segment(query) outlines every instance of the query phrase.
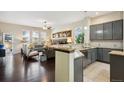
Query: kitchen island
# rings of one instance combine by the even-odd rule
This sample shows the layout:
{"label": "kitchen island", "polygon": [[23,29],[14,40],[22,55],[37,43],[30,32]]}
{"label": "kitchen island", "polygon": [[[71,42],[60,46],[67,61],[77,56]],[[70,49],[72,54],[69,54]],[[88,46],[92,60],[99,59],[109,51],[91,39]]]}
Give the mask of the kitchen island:
{"label": "kitchen island", "polygon": [[54,48],[55,50],[55,81],[58,82],[72,82],[77,81],[75,82],[79,81],[83,81],[83,54],[79,51],[75,51],[75,49],[69,48]]}
{"label": "kitchen island", "polygon": [[124,52],[122,51],[112,51],[108,54],[110,54],[110,81],[113,82],[124,82]]}

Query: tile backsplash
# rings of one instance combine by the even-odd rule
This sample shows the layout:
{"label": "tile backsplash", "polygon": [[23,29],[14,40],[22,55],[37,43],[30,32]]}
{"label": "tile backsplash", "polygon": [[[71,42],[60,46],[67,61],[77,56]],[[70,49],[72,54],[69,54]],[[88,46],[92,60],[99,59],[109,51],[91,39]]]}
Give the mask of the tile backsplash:
{"label": "tile backsplash", "polygon": [[51,45],[52,47],[65,48],[70,48],[71,45],[71,48],[82,48],[83,46],[83,44],[59,44],[57,45]]}
{"label": "tile backsplash", "polygon": [[119,40],[115,41],[110,41],[106,40],[108,41],[93,41],[89,43],[79,44],[65,44],[51,45],[54,47],[65,48],[69,48],[71,45],[72,48],[76,48],[76,49],[84,47],[95,47],[108,48],[119,49],[123,49],[123,41]]}
{"label": "tile backsplash", "polygon": [[91,44],[92,46],[97,47],[111,48],[118,49],[123,49],[123,41],[117,40],[119,41],[92,41]]}

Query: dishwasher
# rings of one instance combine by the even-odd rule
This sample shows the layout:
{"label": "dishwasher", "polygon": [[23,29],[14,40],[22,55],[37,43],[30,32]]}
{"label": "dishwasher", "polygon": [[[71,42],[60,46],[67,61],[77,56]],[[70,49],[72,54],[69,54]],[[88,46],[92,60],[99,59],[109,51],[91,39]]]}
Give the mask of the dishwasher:
{"label": "dishwasher", "polygon": [[90,64],[91,62],[91,58],[90,60],[91,56],[91,50],[89,49],[90,50],[86,50],[80,51],[84,54],[83,63],[83,68],[84,68]]}

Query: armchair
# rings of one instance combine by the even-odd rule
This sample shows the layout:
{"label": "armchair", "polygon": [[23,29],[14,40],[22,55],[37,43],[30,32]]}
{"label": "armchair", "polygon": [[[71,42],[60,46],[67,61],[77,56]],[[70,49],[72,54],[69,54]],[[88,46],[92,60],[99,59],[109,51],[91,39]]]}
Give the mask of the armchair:
{"label": "armchair", "polygon": [[26,56],[27,59],[38,55],[39,54],[38,51],[34,50],[32,49],[34,48],[29,48],[28,46],[30,45],[27,44],[23,44],[22,52],[25,58]]}

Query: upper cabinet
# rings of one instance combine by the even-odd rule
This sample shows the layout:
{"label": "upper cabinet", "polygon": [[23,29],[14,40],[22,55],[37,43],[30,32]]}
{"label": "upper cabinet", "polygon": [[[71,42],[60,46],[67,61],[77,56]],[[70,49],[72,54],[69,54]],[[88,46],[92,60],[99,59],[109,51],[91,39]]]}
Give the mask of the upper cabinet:
{"label": "upper cabinet", "polygon": [[96,35],[97,27],[96,25],[92,25],[91,27],[90,25],[90,39],[92,40],[96,40],[96,37],[97,33]]}
{"label": "upper cabinet", "polygon": [[116,21],[110,22],[101,24],[93,25],[90,26],[90,39],[93,40],[123,40],[123,20],[118,20]]}
{"label": "upper cabinet", "polygon": [[123,38],[123,20],[117,20],[119,21],[114,21],[113,24],[113,39],[116,40],[122,40]]}
{"label": "upper cabinet", "polygon": [[103,26],[104,31],[103,34],[104,32],[103,39],[106,40],[112,40],[112,22],[108,22],[110,23],[104,23]]}
{"label": "upper cabinet", "polygon": [[98,40],[102,40],[103,38],[103,24],[99,24],[97,25],[96,38]]}
{"label": "upper cabinet", "polygon": [[102,40],[103,38],[103,24],[98,24],[100,25],[91,25],[90,28],[90,36],[91,40]]}

